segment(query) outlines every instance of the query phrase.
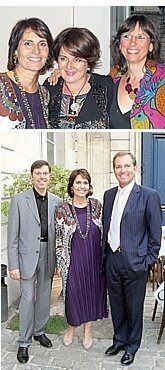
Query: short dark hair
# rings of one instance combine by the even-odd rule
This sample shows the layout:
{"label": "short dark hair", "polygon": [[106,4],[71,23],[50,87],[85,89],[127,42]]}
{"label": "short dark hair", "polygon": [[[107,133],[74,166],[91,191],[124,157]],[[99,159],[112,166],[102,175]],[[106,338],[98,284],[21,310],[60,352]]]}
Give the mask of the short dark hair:
{"label": "short dark hair", "polygon": [[127,155],[129,155],[131,157],[133,165],[134,165],[134,168],[137,164],[136,158],[131,152],[127,151],[121,151],[117,152],[113,158],[113,169],[115,169],[115,164],[116,158],[121,157]]}
{"label": "short dark hair", "polygon": [[41,168],[43,166],[48,166],[49,172],[50,173],[51,171],[51,167],[47,161],[43,160],[36,160],[31,166],[31,174],[33,174],[34,170],[37,169]]}
{"label": "short dark hair", "polygon": [[150,18],[144,15],[139,15],[133,14],[135,15],[132,15],[126,19],[124,21],[120,26],[115,37],[112,39],[110,47],[111,47],[111,58],[114,65],[118,65],[119,66],[121,71],[126,72],[127,70],[127,64],[125,58],[122,54],[119,47],[120,43],[121,35],[126,32],[128,32],[133,29],[134,29],[137,23],[139,23],[139,27],[146,33],[150,36],[150,41],[153,45],[153,51],[148,53],[147,57],[146,62],[150,59],[151,59],[157,62],[161,61],[160,52],[160,47],[161,47],[159,38],[158,37],[157,29],[155,25],[151,20]]}
{"label": "short dark hair", "polygon": [[72,189],[73,184],[77,176],[80,175],[85,179],[88,180],[89,184],[89,193],[85,196],[87,197],[93,194],[93,188],[91,184],[91,177],[89,173],[86,169],[82,168],[78,169],[73,170],[69,177],[67,191],[70,197],[73,198],[74,196]]}
{"label": "short dark hair", "polygon": [[31,29],[34,32],[40,37],[44,37],[47,41],[49,49],[49,54],[46,62],[42,69],[40,70],[40,74],[43,74],[48,70],[53,67],[54,58],[52,49],[53,39],[52,35],[48,27],[41,19],[32,17],[33,18],[26,18],[22,20],[19,20],[13,28],[11,32],[8,44],[9,48],[8,55],[8,60],[7,67],[10,71],[15,69],[15,66],[14,55],[17,48],[20,40],[27,29]]}
{"label": "short dark hair", "polygon": [[76,57],[82,58],[86,60],[91,71],[99,64],[100,55],[101,53],[99,40],[97,38],[91,31],[86,28],[72,27],[63,30],[55,39],[53,45],[54,59],[55,57],[56,62],[58,62],[58,58],[60,53],[61,46],[67,49],[68,53]]}

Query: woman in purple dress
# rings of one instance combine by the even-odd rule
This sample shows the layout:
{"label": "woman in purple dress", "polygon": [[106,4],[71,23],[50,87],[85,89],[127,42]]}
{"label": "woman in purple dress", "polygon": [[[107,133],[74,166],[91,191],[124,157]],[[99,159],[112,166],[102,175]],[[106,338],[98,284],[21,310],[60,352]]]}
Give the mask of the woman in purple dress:
{"label": "woman in purple dress", "polygon": [[72,344],[76,326],[84,325],[83,347],[88,350],[92,345],[92,322],[104,318],[108,316],[107,305],[106,281],[104,276],[101,271],[101,260],[102,220],[102,205],[97,199],[91,198],[87,198],[93,193],[91,183],[91,178],[86,169],[76,169],[71,173],[68,184],[68,193],[72,200],[71,202],[65,202],[58,212],[56,220],[57,240],[56,244],[57,262],[57,273],[62,276],[66,318],[68,323],[68,327],[63,340],[65,347]]}

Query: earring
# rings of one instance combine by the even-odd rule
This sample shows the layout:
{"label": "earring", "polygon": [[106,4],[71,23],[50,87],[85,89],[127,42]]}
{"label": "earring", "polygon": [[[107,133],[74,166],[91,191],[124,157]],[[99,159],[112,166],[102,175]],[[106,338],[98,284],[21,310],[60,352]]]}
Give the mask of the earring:
{"label": "earring", "polygon": [[13,62],[15,66],[18,62],[18,57],[16,51],[13,56]]}

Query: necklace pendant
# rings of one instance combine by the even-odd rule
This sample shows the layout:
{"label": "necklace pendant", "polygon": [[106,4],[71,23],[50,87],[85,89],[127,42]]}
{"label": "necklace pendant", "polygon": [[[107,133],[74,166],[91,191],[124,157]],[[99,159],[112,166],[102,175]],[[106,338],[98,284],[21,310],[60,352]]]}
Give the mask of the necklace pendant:
{"label": "necklace pendant", "polygon": [[79,103],[75,102],[73,102],[70,107],[72,111],[78,113],[80,107]]}
{"label": "necklace pendant", "polygon": [[132,90],[129,94],[129,98],[132,100],[134,100],[136,96],[136,95]]}

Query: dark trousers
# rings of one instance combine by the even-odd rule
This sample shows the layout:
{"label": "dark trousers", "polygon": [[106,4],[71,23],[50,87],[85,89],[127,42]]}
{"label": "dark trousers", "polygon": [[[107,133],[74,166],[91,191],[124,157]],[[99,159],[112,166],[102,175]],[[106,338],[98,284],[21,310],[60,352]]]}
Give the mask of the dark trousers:
{"label": "dark trousers", "polygon": [[138,349],[140,345],[142,336],[143,320],[143,309],[146,290],[147,272],[138,272],[131,276],[127,272],[125,267],[122,253],[118,251],[114,253],[109,247],[107,251],[106,260],[106,272],[109,296],[111,311],[112,318],[114,330],[113,342],[115,345],[119,345],[124,344],[127,352],[134,354]]}

